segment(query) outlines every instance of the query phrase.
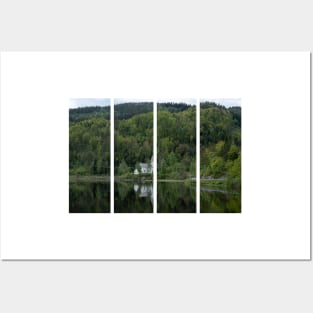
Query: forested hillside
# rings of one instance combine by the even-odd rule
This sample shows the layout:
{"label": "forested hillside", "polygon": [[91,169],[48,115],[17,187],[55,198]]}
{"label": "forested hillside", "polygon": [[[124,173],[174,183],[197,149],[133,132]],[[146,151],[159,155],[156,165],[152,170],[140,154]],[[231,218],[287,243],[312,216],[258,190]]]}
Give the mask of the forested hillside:
{"label": "forested hillside", "polygon": [[91,107],[83,107],[72,109],[69,110],[69,122],[71,123],[80,121],[93,118],[100,117],[109,120],[110,118],[110,106],[101,107],[99,106],[95,106]]}
{"label": "forested hillside", "polygon": [[121,120],[128,119],[136,115],[154,111],[153,110],[153,103],[151,102],[140,102],[138,103],[124,103],[116,105],[114,105],[114,119],[117,120]]}
{"label": "forested hillside", "polygon": [[[110,106],[106,107],[86,107],[69,110],[69,159],[70,175],[110,175]],[[125,103],[114,106],[115,132],[115,171],[116,175],[125,175],[133,173],[135,166],[140,162],[146,162],[151,159],[152,155],[153,139],[153,103],[145,102],[140,103]]]}
{"label": "forested hillside", "polygon": [[[234,179],[240,179],[241,173],[241,107],[226,108],[211,102],[201,103],[200,114],[200,176],[204,178],[215,178],[224,177]],[[158,154],[158,179],[184,179],[196,176],[196,107],[184,104],[163,103],[158,105],[158,126],[157,130]],[[88,107],[69,110],[69,159],[70,175],[109,175],[110,171],[110,107]],[[149,163],[153,153],[153,103],[145,103],[127,103],[114,106],[115,130],[115,174],[120,175],[131,175],[138,166],[139,162]]]}
{"label": "forested hillside", "polygon": [[95,117],[70,123],[69,128],[69,167],[70,175],[110,175],[110,121],[102,117]]}
{"label": "forested hillside", "polygon": [[[110,119],[110,106],[101,107],[99,106],[92,106],[90,107],[84,107],[69,109],[69,121],[70,123],[84,120],[97,117],[101,117],[105,119]],[[135,115],[143,113],[151,112],[153,110],[153,106],[151,102],[142,102],[138,103],[125,103],[114,106],[114,120],[121,120],[130,118]]]}
{"label": "forested hillside", "polygon": [[157,139],[158,153],[157,157],[158,163],[158,179],[184,179],[197,176],[196,175],[196,107],[185,104],[158,104],[157,119]]}
{"label": "forested hillside", "polygon": [[206,177],[210,176],[214,178],[218,178],[222,176],[233,179],[240,179],[241,175],[241,108],[239,107],[226,108],[222,106],[207,102],[205,103],[201,103],[200,116],[200,164],[200,173],[201,177]]}
{"label": "forested hillside", "polygon": [[[122,176],[128,175],[134,173],[135,168],[139,169],[139,163],[145,163],[149,164],[153,153],[153,105],[151,102],[150,107],[150,112],[135,114],[134,110],[131,118],[125,119],[115,119],[115,154],[114,158],[115,170],[115,175]],[[137,106],[128,106],[133,110]],[[148,110],[149,106],[145,108]]]}

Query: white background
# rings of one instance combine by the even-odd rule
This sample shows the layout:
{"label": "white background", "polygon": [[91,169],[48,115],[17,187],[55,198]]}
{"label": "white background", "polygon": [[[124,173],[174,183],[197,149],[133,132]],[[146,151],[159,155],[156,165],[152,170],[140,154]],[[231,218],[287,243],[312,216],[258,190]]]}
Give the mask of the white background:
{"label": "white background", "polygon": [[[12,262],[0,261],[0,309],[4,312],[56,312],[60,311],[93,312],[189,312],[193,311],[202,312],[298,312],[311,313],[313,309],[312,293],[313,283],[313,262],[262,261],[198,262],[164,261],[103,262],[47,261]],[[0,21],[0,50],[127,50],[208,50],[212,51],[229,50],[272,50],[313,50],[313,36],[312,2],[307,0],[291,1],[273,1],[267,0],[256,2],[221,0],[168,1],[118,0],[61,1],[17,0],[1,0]],[[296,162],[290,163],[292,168],[302,161],[302,155],[297,155]]]}
{"label": "white background", "polygon": [[[2,182],[1,205],[1,258],[6,259],[310,259],[310,200],[309,196],[310,168],[309,148],[310,114],[310,53],[202,53],[185,52],[181,53],[128,53],[116,52],[18,53],[1,54],[1,143],[2,153],[1,168]],[[242,98],[242,214],[167,214],[163,215],[147,214],[68,214],[68,107],[70,98]]]}

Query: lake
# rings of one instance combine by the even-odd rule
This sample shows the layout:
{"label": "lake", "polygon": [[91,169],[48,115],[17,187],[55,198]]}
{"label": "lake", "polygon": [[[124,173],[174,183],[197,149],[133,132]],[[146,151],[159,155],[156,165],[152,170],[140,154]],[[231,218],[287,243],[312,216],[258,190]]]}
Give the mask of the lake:
{"label": "lake", "polygon": [[195,184],[186,184],[183,182],[158,182],[157,197],[157,204],[158,208],[157,213],[196,213],[196,188]]}
{"label": "lake", "polygon": [[[110,213],[110,182],[82,182],[80,183],[69,183],[69,213]],[[114,184],[115,213],[153,213],[153,187],[152,183],[118,182]],[[195,185],[181,182],[158,182],[157,199],[158,203],[158,213],[196,213],[196,190]],[[201,186],[200,199],[200,213],[241,213],[241,191],[214,190],[207,187]]]}
{"label": "lake", "polygon": [[110,183],[108,182],[94,183],[96,182],[86,182],[82,183],[69,183],[69,213],[110,213]]}
{"label": "lake", "polygon": [[114,213],[153,213],[153,187],[152,183],[147,183],[125,182],[116,182],[114,185]]}
{"label": "lake", "polygon": [[222,190],[213,190],[209,188],[205,187],[201,187],[200,196],[200,212],[203,213],[241,213],[241,195],[240,191],[234,192],[236,191]]}

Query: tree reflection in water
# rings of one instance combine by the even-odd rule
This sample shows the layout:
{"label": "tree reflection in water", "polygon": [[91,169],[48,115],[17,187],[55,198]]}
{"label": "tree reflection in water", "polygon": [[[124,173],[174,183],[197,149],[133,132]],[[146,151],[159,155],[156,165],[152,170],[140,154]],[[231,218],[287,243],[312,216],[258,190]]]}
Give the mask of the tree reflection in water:
{"label": "tree reflection in water", "polygon": [[230,192],[221,190],[219,191],[209,190],[205,188],[201,188],[200,197],[200,213],[241,213],[241,192]]}
{"label": "tree reflection in water", "polygon": [[119,182],[114,184],[114,207],[115,213],[153,213],[153,188],[152,184],[141,184],[125,182]]}
{"label": "tree reflection in water", "polygon": [[87,182],[85,183],[69,183],[69,213],[110,213],[110,183],[93,183]]}
{"label": "tree reflection in water", "polygon": [[195,185],[191,185],[180,182],[158,182],[157,197],[157,204],[158,208],[157,213],[196,213],[196,189]]}

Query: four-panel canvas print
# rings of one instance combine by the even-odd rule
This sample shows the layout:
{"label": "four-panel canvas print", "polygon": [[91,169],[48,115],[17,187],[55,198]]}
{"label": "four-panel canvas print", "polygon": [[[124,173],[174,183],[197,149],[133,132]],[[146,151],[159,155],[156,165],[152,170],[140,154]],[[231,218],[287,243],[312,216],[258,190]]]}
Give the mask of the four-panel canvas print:
{"label": "four-panel canvas print", "polygon": [[[69,120],[69,213],[197,213],[197,206],[200,213],[241,213],[241,99],[159,99],[155,101],[148,99],[135,99],[117,98],[112,101],[108,98],[98,99],[70,99]],[[154,148],[154,136],[156,136],[156,145]],[[111,106],[113,106],[113,116],[111,116]],[[113,121],[115,128],[110,128]],[[113,141],[114,149],[110,149]],[[112,191],[114,197],[109,197]],[[113,163],[114,169],[110,171]]]}
{"label": "four-panel canvas print", "polygon": [[1,52],[1,198],[0,257],[4,259],[20,259],[175,260],[307,260],[311,258],[310,229],[310,69],[311,55],[307,52],[108,52]]}

